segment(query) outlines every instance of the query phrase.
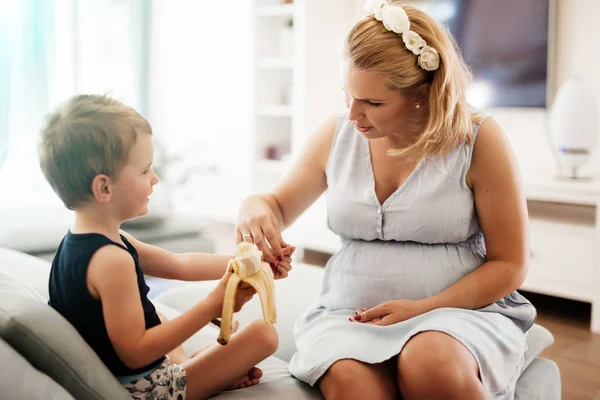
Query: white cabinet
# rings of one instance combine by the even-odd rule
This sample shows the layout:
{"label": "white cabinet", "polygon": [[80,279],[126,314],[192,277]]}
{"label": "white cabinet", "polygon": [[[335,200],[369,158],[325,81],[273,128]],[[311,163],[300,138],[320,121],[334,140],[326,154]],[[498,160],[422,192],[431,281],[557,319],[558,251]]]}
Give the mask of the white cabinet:
{"label": "white cabinet", "polygon": [[531,260],[527,278],[522,288],[527,290],[591,303],[594,298],[594,266],[596,233],[595,220],[595,207],[591,206],[560,203],[542,202],[529,200]]}
{"label": "white cabinet", "polygon": [[524,171],[524,183],[529,207],[531,238],[531,261],[528,276],[522,289],[545,294],[587,302],[592,304],[591,331],[600,334],[600,215],[598,211],[600,204],[600,180],[587,180],[575,181],[556,178],[552,171]]}

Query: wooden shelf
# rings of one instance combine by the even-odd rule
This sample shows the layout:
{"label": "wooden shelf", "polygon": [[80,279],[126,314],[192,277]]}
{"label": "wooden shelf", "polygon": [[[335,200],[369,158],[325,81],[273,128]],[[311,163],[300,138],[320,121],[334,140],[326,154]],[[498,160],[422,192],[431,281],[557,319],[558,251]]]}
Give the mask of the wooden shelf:
{"label": "wooden shelf", "polygon": [[528,207],[529,217],[532,224],[542,225],[550,229],[555,229],[563,231],[566,229],[578,232],[582,236],[591,236],[595,235],[596,227],[596,217],[597,211],[595,206],[578,204],[541,201],[528,199],[527,203]]}

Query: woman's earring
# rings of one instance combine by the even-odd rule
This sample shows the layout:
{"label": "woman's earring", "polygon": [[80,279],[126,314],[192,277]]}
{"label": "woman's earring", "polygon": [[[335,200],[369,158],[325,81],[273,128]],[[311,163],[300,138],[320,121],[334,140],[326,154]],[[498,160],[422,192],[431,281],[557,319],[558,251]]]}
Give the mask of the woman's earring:
{"label": "woman's earring", "polygon": [[421,105],[419,104],[415,104],[415,109],[419,110],[421,107]]}

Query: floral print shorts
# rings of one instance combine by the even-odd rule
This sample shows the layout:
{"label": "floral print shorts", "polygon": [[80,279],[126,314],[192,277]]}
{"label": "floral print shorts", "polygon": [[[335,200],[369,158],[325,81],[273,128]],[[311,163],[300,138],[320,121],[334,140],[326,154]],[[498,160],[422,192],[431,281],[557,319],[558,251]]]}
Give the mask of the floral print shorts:
{"label": "floral print shorts", "polygon": [[185,370],[180,365],[172,364],[167,356],[162,364],[155,369],[149,374],[142,378],[123,385],[129,392],[134,400],[185,400],[187,378]]}

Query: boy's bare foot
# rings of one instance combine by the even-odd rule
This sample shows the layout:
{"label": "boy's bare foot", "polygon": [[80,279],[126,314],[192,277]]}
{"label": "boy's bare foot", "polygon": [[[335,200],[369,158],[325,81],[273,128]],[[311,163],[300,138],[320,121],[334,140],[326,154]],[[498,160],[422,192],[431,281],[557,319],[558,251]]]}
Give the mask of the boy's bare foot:
{"label": "boy's bare foot", "polygon": [[262,370],[256,367],[252,367],[246,374],[230,383],[224,390],[235,390],[244,388],[252,386],[258,384],[263,374]]}

